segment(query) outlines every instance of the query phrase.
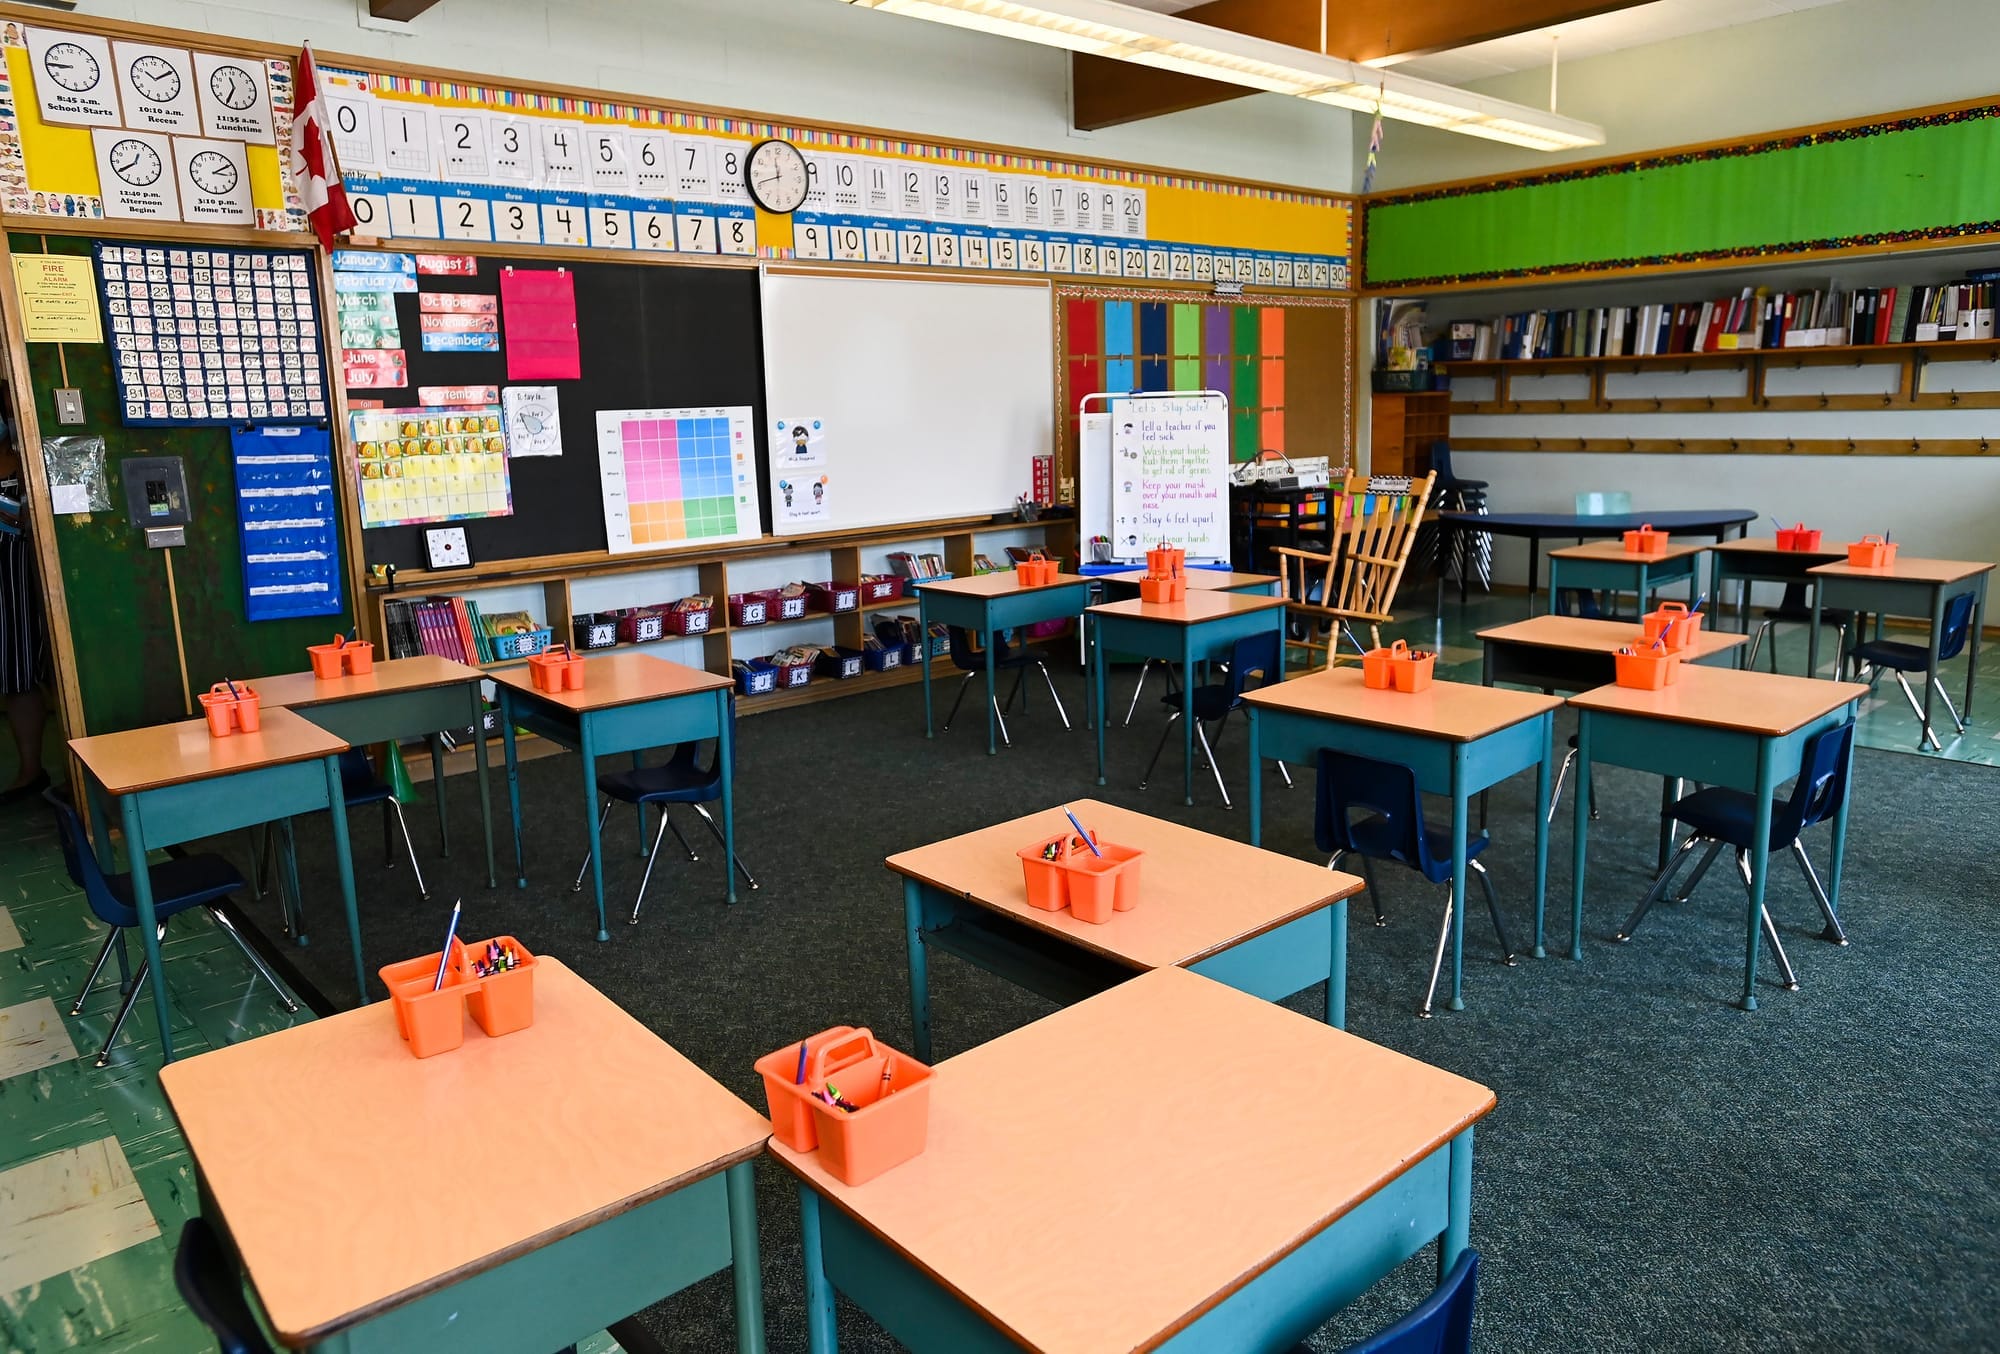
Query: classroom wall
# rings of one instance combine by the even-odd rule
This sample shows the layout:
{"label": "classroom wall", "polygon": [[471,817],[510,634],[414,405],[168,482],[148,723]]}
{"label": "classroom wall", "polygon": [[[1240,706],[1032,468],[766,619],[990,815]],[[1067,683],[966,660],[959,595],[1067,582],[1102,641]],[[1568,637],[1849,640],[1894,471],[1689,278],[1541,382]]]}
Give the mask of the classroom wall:
{"label": "classroom wall", "polygon": [[[1575,61],[1561,61],[1558,105],[1562,114],[1601,124],[1607,132],[1607,144],[1561,155],[1530,151],[1388,121],[1375,191],[1550,167],[1564,163],[1722,139],[1991,95],[2000,84],[1991,59],[2000,34],[2000,7],[1987,0],[1848,0],[1838,3]],[[1546,108],[1550,70],[1544,65],[1469,85],[1480,93]],[[1365,155],[1369,118],[1354,118],[1356,189]]]}
{"label": "classroom wall", "polygon": [[1350,113],[1269,94],[1090,134],[1069,130],[1067,52],[818,0],[446,0],[398,32],[359,26],[357,0],[82,0],[76,12],[294,45],[308,39],[317,50],[377,57],[469,73],[501,76],[961,139],[1344,191],[1350,182]]}

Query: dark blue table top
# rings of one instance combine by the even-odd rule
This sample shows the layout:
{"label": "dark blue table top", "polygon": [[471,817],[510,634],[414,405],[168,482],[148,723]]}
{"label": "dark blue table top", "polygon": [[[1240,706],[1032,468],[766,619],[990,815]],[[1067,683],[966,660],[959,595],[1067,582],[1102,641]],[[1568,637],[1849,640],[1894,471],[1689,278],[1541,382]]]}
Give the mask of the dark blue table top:
{"label": "dark blue table top", "polygon": [[1438,520],[1502,534],[1540,534],[1582,536],[1612,536],[1648,525],[1670,532],[1710,532],[1756,520],[1761,514],[1747,508],[1677,510],[1611,515],[1586,515],[1570,513],[1502,513],[1480,514],[1450,511],[1438,513]]}

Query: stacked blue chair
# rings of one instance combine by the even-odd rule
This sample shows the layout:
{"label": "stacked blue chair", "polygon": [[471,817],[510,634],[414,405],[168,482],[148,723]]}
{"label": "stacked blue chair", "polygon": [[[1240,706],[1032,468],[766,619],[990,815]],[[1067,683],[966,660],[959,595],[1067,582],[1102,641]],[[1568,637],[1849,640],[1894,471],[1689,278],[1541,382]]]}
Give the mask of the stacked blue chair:
{"label": "stacked blue chair", "polygon": [[[1928,647],[1899,641],[1877,639],[1858,643],[1847,653],[1848,660],[1856,665],[1857,678],[1865,679],[1872,687],[1884,671],[1893,673],[1921,727],[1920,748],[1926,740],[1935,750],[1942,747],[1904,674],[1929,672],[1931,665]],[[1940,664],[1960,656],[1966,646],[1976,595],[1964,592],[1947,601],[1937,642],[1937,660]],[[1966,727],[1939,678],[1933,674],[1930,679],[1937,694],[1943,698],[1958,733],[1963,734]]]}

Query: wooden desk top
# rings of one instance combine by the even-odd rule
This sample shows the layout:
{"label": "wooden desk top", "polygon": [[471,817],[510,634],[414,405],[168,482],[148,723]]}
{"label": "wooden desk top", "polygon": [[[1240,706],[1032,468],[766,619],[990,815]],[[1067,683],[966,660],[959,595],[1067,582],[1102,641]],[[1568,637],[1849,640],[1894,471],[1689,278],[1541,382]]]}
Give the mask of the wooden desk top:
{"label": "wooden desk top", "polygon": [[[1185,572],[1190,592],[1215,590],[1230,591],[1241,588],[1262,586],[1267,587],[1281,582],[1279,576],[1258,573],[1202,568],[1189,568]],[[1105,580],[1114,580],[1122,584],[1135,586],[1146,573],[1145,566],[1136,566],[1131,569],[1097,576]]]}
{"label": "wooden desk top", "polygon": [[1170,603],[1151,603],[1137,597],[1088,607],[1088,614],[1129,617],[1185,625],[1233,614],[1285,606],[1285,600],[1281,597],[1191,589],[1185,601]]}
{"label": "wooden desk top", "polygon": [[537,959],[534,1025],[495,1039],[470,1024],[461,1049],[420,1061],[407,1052],[386,1001],[176,1062],[161,1070],[162,1085],[274,1326],[287,1345],[302,1345],[633,1208],[758,1153],[770,1130],[765,1120],[555,959]]}
{"label": "wooden desk top", "polygon": [[1846,563],[1843,550],[1840,561],[1819,566],[1808,571],[1811,575],[1883,579],[1929,583],[1951,583],[1993,570],[1994,563],[1904,557],[1900,555],[1889,565],[1879,568],[1863,568]]}
{"label": "wooden desk top", "polygon": [[[1546,614],[1476,632],[1481,641],[1526,645],[1576,652],[1614,654],[1623,646],[1641,642],[1642,629],[1632,623]],[[1715,632],[1704,627],[1697,631],[1691,645],[1681,651],[1685,659],[1691,661],[1747,643],[1749,636],[1732,632]]]}
{"label": "wooden desk top", "polygon": [[492,670],[485,676],[543,701],[560,705],[579,713],[662,698],[712,691],[732,685],[729,678],[646,654],[625,653],[586,658],[585,683],[583,689],[552,694],[536,689],[528,666]]}
{"label": "wooden desk top", "polygon": [[1836,561],[1845,559],[1846,553],[1844,545],[1812,551],[1780,550],[1775,538],[1749,537],[1708,544],[1705,549],[1732,554],[1754,554],[1775,555],[1802,560]]}
{"label": "wooden desk top", "polygon": [[261,708],[260,729],[254,733],[238,732],[222,739],[210,736],[205,718],[69,740],[69,747],[112,796],[234,774],[269,766],[321,758],[346,750],[350,745],[289,710]]}
{"label": "wooden desk top", "polygon": [[1082,575],[1059,573],[1049,584],[1021,585],[1015,570],[1008,568],[987,573],[932,581],[917,580],[921,589],[974,597],[995,597],[1056,587],[1090,583],[1090,579]]}
{"label": "wooden desk top", "polygon": [[1607,685],[1569,697],[1570,705],[1774,736],[1784,735],[1868,693],[1867,685],[1682,663],[1674,683],[1655,691]]}
{"label": "wooden desk top", "polygon": [[427,655],[376,662],[370,674],[321,681],[310,670],[254,679],[262,709],[303,708],[362,697],[461,684],[482,679],[486,674],[479,669],[438,657]]}
{"label": "wooden desk top", "polygon": [[1428,689],[1414,693],[1367,689],[1359,667],[1345,667],[1305,675],[1244,694],[1245,702],[1256,707],[1403,731],[1458,742],[1470,742],[1561,706],[1560,697],[1447,681],[1434,681]]}
{"label": "wooden desk top", "polygon": [[1711,548],[1711,544],[1674,544],[1670,542],[1660,550],[1649,553],[1626,552],[1621,540],[1605,540],[1554,549],[1548,552],[1551,558],[1578,559],[1653,565],[1701,553]]}
{"label": "wooden desk top", "polygon": [[933,1071],[926,1152],[859,1187],[844,1186],[825,1171],[817,1153],[799,1155],[773,1140],[770,1152],[823,1196],[1025,1348],[1043,1354],[1090,1354],[1153,1348],[1303,1244],[1495,1107],[1495,1096],[1484,1087],[1184,970],[1153,971],[941,1063]]}
{"label": "wooden desk top", "polygon": [[887,857],[888,869],[1022,922],[1128,967],[1143,969],[1191,964],[1359,891],[1363,882],[1353,876],[1096,801],[1079,799],[1069,805],[1101,841],[1141,848],[1141,903],[1104,924],[1078,922],[1068,911],[1050,912],[1027,906],[1019,849],[1073,830],[1058,807]]}

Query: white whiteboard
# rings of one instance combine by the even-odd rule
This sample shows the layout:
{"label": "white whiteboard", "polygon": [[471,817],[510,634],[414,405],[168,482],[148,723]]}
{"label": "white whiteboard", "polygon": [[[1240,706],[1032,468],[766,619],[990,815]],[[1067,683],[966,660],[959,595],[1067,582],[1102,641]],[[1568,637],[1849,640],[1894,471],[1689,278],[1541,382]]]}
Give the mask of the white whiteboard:
{"label": "white whiteboard", "polygon": [[[1052,301],[1049,285],[890,278],[766,269],[761,288],[767,425],[778,419],[818,419],[826,425],[826,451],[826,512],[814,520],[788,522],[774,512],[774,532],[781,535],[962,517],[1005,511],[1032,488],[1032,457],[1053,452],[1055,388]],[[773,444],[768,485],[780,482],[784,448]]]}

